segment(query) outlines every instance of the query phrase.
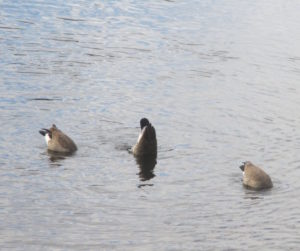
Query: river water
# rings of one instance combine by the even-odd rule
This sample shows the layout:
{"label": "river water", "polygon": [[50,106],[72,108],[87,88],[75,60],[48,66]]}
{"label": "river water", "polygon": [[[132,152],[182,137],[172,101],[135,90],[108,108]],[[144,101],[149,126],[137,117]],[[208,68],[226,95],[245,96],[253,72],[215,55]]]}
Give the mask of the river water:
{"label": "river water", "polygon": [[[295,250],[299,250],[300,240],[300,154],[300,4],[298,0],[210,1],[142,1],[132,0],[116,1],[0,0],[0,250]],[[127,150],[136,142],[139,131],[139,120],[146,116],[156,128],[158,143],[158,158],[153,170],[145,173]],[[56,157],[47,152],[44,138],[37,132],[42,128],[49,128],[53,123],[74,139],[79,149],[74,156]],[[272,177],[274,188],[259,192],[245,189],[242,184],[241,163],[247,159],[260,166]]]}

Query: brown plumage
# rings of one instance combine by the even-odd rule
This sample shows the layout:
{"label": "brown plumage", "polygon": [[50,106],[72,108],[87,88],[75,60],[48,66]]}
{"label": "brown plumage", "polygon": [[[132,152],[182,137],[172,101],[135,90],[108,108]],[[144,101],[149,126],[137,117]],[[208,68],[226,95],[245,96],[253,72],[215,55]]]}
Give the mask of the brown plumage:
{"label": "brown plumage", "polygon": [[155,128],[149,123],[148,119],[144,118],[140,120],[140,122],[141,132],[139,136],[138,140],[136,144],[132,149],[134,155],[136,156],[140,156],[151,155],[156,157],[157,153],[157,142]]}
{"label": "brown plumage", "polygon": [[262,169],[254,165],[249,161],[247,161],[241,166],[240,167],[243,172],[243,184],[247,187],[254,189],[260,190],[261,189],[271,188],[273,186],[272,181],[269,175],[265,173]]}
{"label": "brown plumage", "polygon": [[46,141],[48,148],[48,150],[56,152],[65,153],[71,153],[76,151],[77,147],[73,140],[57,128],[55,124],[53,124],[51,128],[47,129],[44,128],[38,132],[44,136],[45,136]]}

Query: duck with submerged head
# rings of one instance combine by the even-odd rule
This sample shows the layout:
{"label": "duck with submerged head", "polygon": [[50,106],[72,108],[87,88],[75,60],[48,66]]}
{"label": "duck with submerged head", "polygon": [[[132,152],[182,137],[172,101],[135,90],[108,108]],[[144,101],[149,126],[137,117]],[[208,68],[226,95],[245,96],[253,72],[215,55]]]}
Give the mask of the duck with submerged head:
{"label": "duck with submerged head", "polygon": [[258,190],[264,189],[271,188],[273,185],[272,181],[269,175],[266,173],[260,168],[256,166],[249,161],[245,161],[240,167],[240,168],[243,172],[243,183],[246,187]]}
{"label": "duck with submerged head", "polygon": [[44,128],[40,130],[40,134],[44,136],[47,144],[48,150],[55,152],[62,153],[72,153],[76,151],[77,147],[73,140],[57,128],[55,124],[54,123],[50,129],[46,129]]}
{"label": "duck with submerged head", "polygon": [[132,151],[135,156],[152,156],[156,157],[157,155],[157,144],[156,133],[155,129],[151,124],[147,118],[142,118],[140,121],[140,125],[141,131],[136,144],[132,147]]}

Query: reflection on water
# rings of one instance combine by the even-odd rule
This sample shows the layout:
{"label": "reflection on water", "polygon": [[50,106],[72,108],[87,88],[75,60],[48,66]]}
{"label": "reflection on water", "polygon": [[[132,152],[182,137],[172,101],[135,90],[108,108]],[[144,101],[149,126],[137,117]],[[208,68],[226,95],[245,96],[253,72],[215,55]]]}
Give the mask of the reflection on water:
{"label": "reflection on water", "polygon": [[47,150],[47,155],[49,156],[49,160],[54,164],[58,166],[60,166],[60,162],[68,157],[70,157],[74,155],[76,153],[62,153],[56,152],[49,150]]}
{"label": "reflection on water", "polygon": [[157,165],[156,156],[151,156],[151,155],[149,156],[136,156],[135,158],[136,162],[139,167],[140,171],[138,174],[140,178],[141,181],[146,181],[151,179],[155,177],[154,170],[156,163]]}
{"label": "reflection on water", "polygon": [[271,191],[268,191],[271,189],[258,190],[252,189],[243,185],[244,186],[245,194],[244,198],[247,199],[255,200],[258,199],[263,199],[267,196],[268,196],[272,195]]}
{"label": "reflection on water", "polygon": [[[299,218],[300,176],[299,168],[300,82],[300,20],[298,0],[204,1],[104,1],[46,0],[42,1],[2,0],[0,4],[0,234],[0,250],[246,250],[298,250],[300,230]],[[157,159],[136,159],[126,150],[136,143],[137,132],[136,123],[144,115],[154,121],[159,145]],[[78,144],[78,151],[71,157],[45,151],[45,142],[36,132],[46,124],[58,124],[65,128]],[[251,191],[243,187],[239,163],[245,159],[264,164],[274,183],[274,187],[268,191]]]}

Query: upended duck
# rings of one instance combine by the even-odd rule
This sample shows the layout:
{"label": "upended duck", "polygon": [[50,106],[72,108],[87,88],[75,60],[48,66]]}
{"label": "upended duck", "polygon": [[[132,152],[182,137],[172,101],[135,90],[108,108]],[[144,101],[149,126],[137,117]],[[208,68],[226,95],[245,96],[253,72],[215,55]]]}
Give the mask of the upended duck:
{"label": "upended duck", "polygon": [[256,166],[249,161],[245,161],[240,167],[240,168],[243,172],[243,183],[246,187],[258,190],[264,189],[271,188],[273,185],[272,181],[269,175],[266,173],[260,168]]}
{"label": "upended duck", "polygon": [[44,128],[39,131],[41,135],[45,136],[46,143],[48,148],[48,150],[55,152],[64,153],[72,153],[76,151],[77,147],[73,140],[57,128],[55,124],[54,123],[50,129],[46,129]]}
{"label": "upended duck", "polygon": [[157,144],[156,133],[155,129],[151,124],[147,118],[142,118],[140,121],[140,125],[141,131],[138,138],[137,143],[132,147],[132,151],[135,156],[151,156],[156,157],[157,155]]}

